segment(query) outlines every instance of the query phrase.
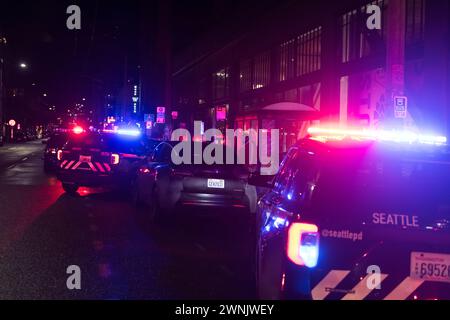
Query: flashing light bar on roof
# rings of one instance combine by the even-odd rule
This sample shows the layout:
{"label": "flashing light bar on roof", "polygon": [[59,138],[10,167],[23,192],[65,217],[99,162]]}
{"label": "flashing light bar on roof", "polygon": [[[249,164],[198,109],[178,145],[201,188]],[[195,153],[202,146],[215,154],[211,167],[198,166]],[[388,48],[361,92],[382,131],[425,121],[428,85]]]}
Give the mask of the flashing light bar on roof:
{"label": "flashing light bar on roof", "polygon": [[141,133],[139,130],[135,129],[116,129],[112,130],[108,129],[105,129],[104,132],[109,133],[115,133],[121,135],[135,136],[136,137],[141,135]]}
{"label": "flashing light bar on roof", "polygon": [[76,134],[80,134],[84,132],[84,130],[81,126],[77,126],[73,128],[73,133]]}
{"label": "flashing light bar on roof", "polygon": [[308,132],[312,139],[325,142],[328,141],[341,141],[347,139],[362,141],[388,141],[402,143],[407,143],[411,144],[415,143],[435,145],[447,145],[447,138],[443,136],[424,135],[409,131],[398,131],[394,130],[390,131],[386,130],[361,129],[333,128],[326,128],[310,127]]}

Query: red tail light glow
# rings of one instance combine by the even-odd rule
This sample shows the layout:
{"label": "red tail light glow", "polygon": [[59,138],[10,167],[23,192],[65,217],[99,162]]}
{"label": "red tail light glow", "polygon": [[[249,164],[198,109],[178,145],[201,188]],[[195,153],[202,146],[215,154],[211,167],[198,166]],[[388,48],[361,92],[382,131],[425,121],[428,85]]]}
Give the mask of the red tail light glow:
{"label": "red tail light glow", "polygon": [[84,129],[82,127],[78,126],[77,126],[73,128],[73,133],[76,134],[80,134],[84,132]]}
{"label": "red tail light glow", "polygon": [[318,228],[316,225],[303,223],[293,223],[290,227],[288,233],[287,254],[289,259],[294,263],[301,266],[305,266],[309,268],[313,268],[317,265],[319,253],[319,237]]}

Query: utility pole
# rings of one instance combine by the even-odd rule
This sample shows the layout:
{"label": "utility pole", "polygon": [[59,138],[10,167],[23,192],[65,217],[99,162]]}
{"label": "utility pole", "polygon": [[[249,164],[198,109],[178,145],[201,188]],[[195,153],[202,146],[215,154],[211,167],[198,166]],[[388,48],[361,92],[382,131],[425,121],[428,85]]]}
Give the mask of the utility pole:
{"label": "utility pole", "polygon": [[387,108],[385,111],[385,119],[388,125],[399,126],[404,126],[405,122],[404,119],[396,119],[394,109],[394,96],[403,96],[405,93],[405,77],[404,73],[405,67],[405,53],[406,19],[406,0],[389,1],[388,11],[387,42],[387,57],[386,61],[387,75],[387,99],[388,103]]}

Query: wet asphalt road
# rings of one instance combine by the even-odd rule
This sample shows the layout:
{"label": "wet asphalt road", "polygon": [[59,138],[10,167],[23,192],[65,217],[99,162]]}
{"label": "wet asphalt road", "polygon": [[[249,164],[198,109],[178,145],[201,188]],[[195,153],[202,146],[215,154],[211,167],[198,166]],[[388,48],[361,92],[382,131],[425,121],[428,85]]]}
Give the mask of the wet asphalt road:
{"label": "wet asphalt road", "polygon": [[[250,299],[254,298],[251,262],[253,254],[246,212],[235,212],[212,209],[201,212],[181,210],[176,220],[162,226],[149,225],[141,219],[125,195],[113,190],[90,189],[82,188],[76,197],[66,195],[55,177],[44,173],[42,156],[43,145],[38,141],[19,145],[0,147],[0,299]],[[67,277],[66,270],[69,265],[78,265],[81,270],[81,290],[68,290],[66,284]]]}

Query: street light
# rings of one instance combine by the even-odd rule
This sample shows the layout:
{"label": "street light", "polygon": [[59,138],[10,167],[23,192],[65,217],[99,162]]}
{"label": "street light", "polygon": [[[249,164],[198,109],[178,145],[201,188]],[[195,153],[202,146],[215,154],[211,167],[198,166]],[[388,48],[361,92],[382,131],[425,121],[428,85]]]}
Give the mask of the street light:
{"label": "street light", "polygon": [[29,66],[25,63],[23,62],[19,64],[20,68],[23,69],[27,69],[28,67]]}

